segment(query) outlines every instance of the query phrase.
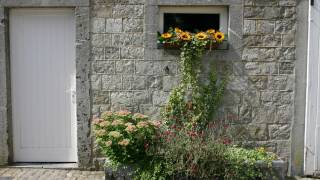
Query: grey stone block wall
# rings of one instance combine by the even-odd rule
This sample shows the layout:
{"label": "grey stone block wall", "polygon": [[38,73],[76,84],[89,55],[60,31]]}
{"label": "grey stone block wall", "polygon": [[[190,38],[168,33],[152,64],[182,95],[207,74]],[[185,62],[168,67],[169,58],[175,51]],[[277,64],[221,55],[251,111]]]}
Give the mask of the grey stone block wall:
{"label": "grey stone block wall", "polygon": [[[221,114],[226,118],[232,115],[238,117],[233,123],[236,130],[244,138],[246,144],[256,146],[265,146],[274,151],[287,161],[290,157],[291,129],[294,116],[295,60],[296,0],[253,0],[235,1],[225,0],[225,4],[231,3],[232,11],[229,18],[231,23],[241,23],[241,25],[232,27],[235,32],[229,32],[230,36],[241,35],[240,39],[230,41],[229,54],[221,50],[207,54],[204,59],[205,64],[215,63],[219,71],[229,70],[230,74],[230,80],[221,110]],[[183,3],[189,5],[195,4],[206,5],[223,5],[224,1],[170,1],[118,0],[91,0],[91,38],[92,48],[91,81],[92,113],[96,115],[105,110],[112,110],[127,109],[131,111],[144,113],[154,118],[160,118],[159,114],[161,107],[166,101],[172,88],[176,86],[179,79],[179,69],[177,61],[179,57],[179,52],[157,49],[155,45],[156,39],[158,5],[179,5]]]}
{"label": "grey stone block wall", "polygon": [[[242,61],[244,68],[244,75],[240,77],[248,77],[247,84],[248,82],[249,88],[245,90],[253,95],[246,95],[242,96],[242,101],[239,106],[245,109],[244,112],[252,111],[250,124],[259,128],[252,135],[256,140],[255,144],[268,146],[285,160],[289,160],[291,153],[291,129],[294,118],[294,101],[295,79],[295,67],[294,63],[296,50],[295,45],[295,32],[297,27],[296,20],[296,0],[272,0],[268,1],[256,0],[246,0],[244,4],[244,45],[242,57]],[[258,103],[253,104],[249,103],[245,104],[246,99],[257,99]]]}

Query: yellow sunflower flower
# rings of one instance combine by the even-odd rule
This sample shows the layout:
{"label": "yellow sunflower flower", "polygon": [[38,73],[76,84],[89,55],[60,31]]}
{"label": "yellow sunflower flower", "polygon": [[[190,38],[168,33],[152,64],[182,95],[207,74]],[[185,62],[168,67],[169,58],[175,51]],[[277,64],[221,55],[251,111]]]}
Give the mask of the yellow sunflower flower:
{"label": "yellow sunflower flower", "polygon": [[207,34],[203,32],[200,32],[196,34],[195,37],[200,40],[204,40],[208,38]]}
{"label": "yellow sunflower flower", "polygon": [[192,38],[191,34],[188,32],[181,32],[183,33],[179,34],[179,38],[185,41],[190,41]]}
{"label": "yellow sunflower flower", "polygon": [[215,32],[215,30],[213,29],[209,29],[208,28],[207,33],[212,34],[216,33]]}
{"label": "yellow sunflower flower", "polygon": [[180,28],[177,27],[173,30],[175,30],[175,33],[179,34],[183,32]]}
{"label": "yellow sunflower flower", "polygon": [[161,36],[162,38],[167,39],[171,38],[172,36],[172,34],[170,33],[163,33]]}
{"label": "yellow sunflower flower", "polygon": [[224,40],[225,36],[224,33],[220,32],[216,32],[214,36],[215,40],[220,43]]}

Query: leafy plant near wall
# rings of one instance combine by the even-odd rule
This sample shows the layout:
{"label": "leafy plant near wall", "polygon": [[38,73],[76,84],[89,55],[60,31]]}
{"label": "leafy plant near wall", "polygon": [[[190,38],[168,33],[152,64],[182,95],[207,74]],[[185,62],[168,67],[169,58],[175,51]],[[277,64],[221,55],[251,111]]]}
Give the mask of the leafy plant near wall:
{"label": "leafy plant near wall", "polygon": [[180,47],[181,52],[180,57],[180,62],[182,75],[182,79],[180,85],[174,89],[171,93],[168,104],[167,104],[163,113],[165,120],[169,125],[173,125],[193,127],[196,126],[200,128],[205,127],[212,118],[213,114],[217,110],[218,104],[222,97],[226,81],[225,77],[220,81],[218,81],[217,74],[213,67],[208,79],[208,84],[201,83],[200,78],[200,74],[202,71],[201,59],[205,50],[214,48],[224,40],[224,33],[210,29],[205,32],[201,32],[194,34],[187,32],[185,32],[178,28],[172,29],[171,27],[170,31],[159,36],[159,43],[164,44],[164,47]]}
{"label": "leafy plant near wall", "polygon": [[159,125],[157,121],[150,121],[148,116],[138,113],[133,114],[128,111],[123,111],[113,112],[107,111],[103,113],[99,119],[98,117],[93,120],[94,129],[95,129],[96,142],[99,146],[103,154],[107,156],[111,162],[111,166],[115,168],[122,164],[132,164],[140,162],[147,161],[149,157],[145,152],[146,146],[151,145],[155,136],[156,131]]}
{"label": "leafy plant near wall", "polygon": [[[277,157],[272,153],[266,152],[264,148],[250,149],[241,148],[232,143],[234,136],[228,120],[213,121],[213,116],[223,95],[227,79],[225,75],[219,79],[216,71],[213,67],[204,84],[200,76],[202,70],[201,59],[205,50],[214,48],[224,40],[224,34],[211,29],[206,32],[201,32],[194,34],[175,28],[166,33],[159,35],[159,42],[166,48],[181,48],[180,60],[182,76],[181,84],[172,90],[169,100],[163,111],[163,121],[150,121],[147,116],[138,113],[134,114],[127,111],[111,112],[103,112],[100,117],[94,120],[96,141],[102,151],[111,161],[114,168],[123,165],[133,165],[136,170],[134,180],[154,180],[177,179],[192,179],[245,180],[266,179],[271,167],[271,162]],[[259,160],[268,166],[263,170],[257,166]]]}

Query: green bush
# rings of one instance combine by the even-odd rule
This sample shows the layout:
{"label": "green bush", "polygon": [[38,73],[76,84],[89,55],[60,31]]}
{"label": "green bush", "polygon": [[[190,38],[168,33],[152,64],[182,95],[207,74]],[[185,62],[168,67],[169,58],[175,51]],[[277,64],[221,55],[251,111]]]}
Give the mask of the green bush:
{"label": "green bush", "polygon": [[149,121],[148,117],[142,114],[137,113],[133,114],[130,112],[126,111],[110,112],[109,111],[102,113],[101,118],[96,118],[93,122],[95,129],[96,142],[99,146],[103,154],[107,156],[111,160],[111,164],[116,167],[121,164],[132,164],[142,162],[148,159],[150,157],[146,154],[146,150],[149,145],[152,144],[156,131],[158,125],[156,121]]}

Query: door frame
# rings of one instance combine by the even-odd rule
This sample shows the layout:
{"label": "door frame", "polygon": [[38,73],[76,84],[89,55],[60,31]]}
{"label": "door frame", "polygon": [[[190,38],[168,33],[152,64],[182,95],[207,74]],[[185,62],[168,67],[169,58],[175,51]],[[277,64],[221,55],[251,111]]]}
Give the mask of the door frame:
{"label": "door frame", "polygon": [[0,164],[7,164],[13,162],[12,125],[11,99],[10,70],[10,53],[9,49],[10,45],[9,36],[9,8],[74,8],[75,12],[76,30],[76,81],[76,88],[77,136],[77,145],[78,167],[82,168],[89,167],[91,162],[91,149],[90,126],[91,111],[90,110],[90,86],[89,82],[90,60],[90,41],[89,32],[90,28],[89,15],[89,0],[63,0],[49,0],[28,1],[22,0],[3,0],[0,4],[0,103],[0,124],[3,123],[4,127],[0,126],[0,133],[4,139],[0,139],[0,147],[6,147],[1,149],[0,152],[3,156],[0,159]]}
{"label": "door frame", "polygon": [[[310,129],[308,129],[317,125],[311,124],[309,118],[308,120],[308,115],[309,111],[308,102],[313,101],[309,99],[308,100],[309,88],[311,83],[312,83],[309,79],[309,68],[314,65],[310,63],[310,54],[311,50],[310,43],[312,28],[311,24],[314,20],[313,16],[312,18],[313,12],[312,7],[317,4],[314,4],[313,0],[310,0],[310,4],[308,12],[308,45],[307,64],[307,82],[306,101],[306,106],[305,125],[305,131],[304,160],[304,174],[307,175],[315,176],[319,176],[319,170],[315,168],[313,163],[317,163],[313,161],[315,160],[313,159],[317,157],[316,151],[314,157],[310,156],[310,150],[308,150],[308,145],[307,145],[309,141],[308,133]],[[315,152],[317,148],[318,147],[315,147]],[[317,17],[318,20],[320,17]],[[318,92],[319,96],[320,92]],[[314,132],[316,133],[316,129]],[[316,143],[315,146],[317,146]]]}

